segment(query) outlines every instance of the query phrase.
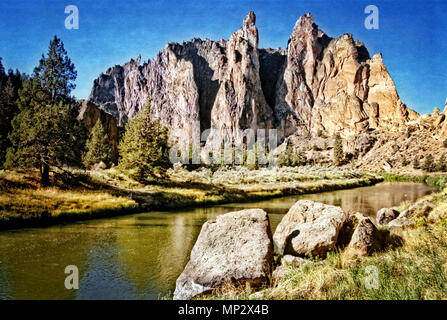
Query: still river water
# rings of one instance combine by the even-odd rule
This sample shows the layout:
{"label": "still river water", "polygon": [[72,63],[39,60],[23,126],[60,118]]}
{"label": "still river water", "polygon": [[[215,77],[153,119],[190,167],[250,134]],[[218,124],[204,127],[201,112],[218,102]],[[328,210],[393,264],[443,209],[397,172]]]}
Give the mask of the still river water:
{"label": "still river water", "polygon": [[[210,207],[164,212],[151,212],[113,218],[80,222],[43,228],[38,228],[9,231],[0,231],[0,299],[157,299],[175,289],[175,281],[188,261],[190,253],[203,223],[223,213],[250,208],[261,208],[268,212],[273,232],[283,216],[298,199],[309,199],[339,206],[346,210],[355,210],[373,217],[380,208],[398,205],[403,201],[413,201],[431,192],[432,188],[421,184],[409,183],[382,183],[375,186],[307,195],[285,197],[256,203],[229,204]],[[67,290],[63,284],[66,276],[64,272],[66,265],[77,265],[80,275],[79,290]]]}

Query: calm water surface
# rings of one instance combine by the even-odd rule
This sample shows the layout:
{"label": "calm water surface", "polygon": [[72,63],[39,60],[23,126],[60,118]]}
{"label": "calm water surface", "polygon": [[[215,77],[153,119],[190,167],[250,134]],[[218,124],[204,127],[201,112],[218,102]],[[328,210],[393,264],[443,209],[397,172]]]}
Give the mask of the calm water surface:
{"label": "calm water surface", "polygon": [[[431,192],[432,188],[421,184],[407,183],[382,183],[375,186],[308,195],[287,197],[254,203],[220,205],[211,207],[167,212],[152,212],[114,218],[88,221],[52,227],[0,232],[0,299],[156,299],[174,290],[176,279],[188,261],[189,254],[204,222],[226,212],[251,208],[261,208],[269,213],[273,232],[283,216],[298,199],[309,199],[339,206],[346,210],[355,210],[373,217],[380,208],[394,206],[406,200],[413,201]],[[64,286],[65,277],[64,270],[67,265],[76,265],[80,273],[80,290],[66,290]]]}

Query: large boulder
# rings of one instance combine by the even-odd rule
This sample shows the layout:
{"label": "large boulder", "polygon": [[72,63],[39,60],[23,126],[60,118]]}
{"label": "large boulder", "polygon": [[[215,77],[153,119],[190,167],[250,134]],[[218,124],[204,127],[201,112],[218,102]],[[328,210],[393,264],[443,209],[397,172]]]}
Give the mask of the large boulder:
{"label": "large boulder", "polygon": [[376,227],[369,217],[363,217],[359,222],[354,232],[349,245],[349,248],[354,249],[361,253],[363,255],[367,255],[374,252],[381,250],[383,246],[383,237],[380,231]]}
{"label": "large boulder", "polygon": [[284,254],[289,254],[299,256],[319,256],[324,257],[328,251],[335,249],[339,232],[347,218],[347,214],[339,207],[328,205],[307,200],[300,200],[294,205],[284,217],[278,226],[276,230],[273,238],[276,244],[280,249],[284,250]]}
{"label": "large boulder", "polygon": [[418,218],[427,217],[432,210],[434,209],[435,205],[428,200],[422,200],[413,205],[409,208],[401,213],[397,218],[388,223],[388,227],[392,228],[396,228],[409,227],[413,226]]}
{"label": "large boulder", "polygon": [[191,252],[190,259],[183,272],[176,281],[176,288],[174,294],[174,299],[189,299],[197,295],[208,291],[230,281],[247,281],[254,285],[260,284],[270,276],[273,259],[273,244],[268,215],[262,209],[251,209],[220,215],[214,220],[205,223]]}
{"label": "large boulder", "polygon": [[336,245],[337,248],[341,248],[342,249],[348,246],[351,240],[355,230],[357,227],[360,221],[365,217],[362,213],[358,212],[348,212],[347,217],[341,229],[340,229]]}
{"label": "large boulder", "polygon": [[379,210],[376,215],[376,222],[378,226],[385,226],[390,222],[395,219],[399,216],[399,212],[398,211],[391,208],[383,208]]}

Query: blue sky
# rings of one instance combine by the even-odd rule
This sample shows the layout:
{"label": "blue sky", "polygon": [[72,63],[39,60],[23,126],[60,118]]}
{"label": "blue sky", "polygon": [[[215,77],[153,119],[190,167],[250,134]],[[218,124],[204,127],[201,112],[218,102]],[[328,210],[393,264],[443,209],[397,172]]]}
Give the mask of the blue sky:
{"label": "blue sky", "polygon": [[[311,12],[320,28],[330,36],[336,37],[344,33],[351,33],[366,45],[371,55],[381,52],[385,63],[396,85],[402,101],[420,113],[429,113],[436,107],[443,109],[447,94],[447,2],[443,0],[415,1],[385,0],[354,0],[348,1],[316,0],[228,0],[224,1],[206,0],[147,1],[141,0],[113,1],[97,0],[0,0],[0,55],[6,68],[11,68],[30,73],[37,64],[42,53],[46,52],[50,40],[55,34],[61,37],[69,54],[78,71],[77,88],[73,93],[78,98],[85,98],[89,95],[93,80],[110,66],[121,64],[141,54],[143,61],[152,58],[169,42],[181,42],[195,37],[215,39],[226,39],[241,26],[243,19],[250,9],[256,13],[261,47],[285,48],[296,20],[304,13]],[[71,3],[79,8],[79,30],[67,30],[64,26],[65,17],[64,8]],[[379,30],[369,30],[364,27],[365,7],[371,3],[379,8]]]}

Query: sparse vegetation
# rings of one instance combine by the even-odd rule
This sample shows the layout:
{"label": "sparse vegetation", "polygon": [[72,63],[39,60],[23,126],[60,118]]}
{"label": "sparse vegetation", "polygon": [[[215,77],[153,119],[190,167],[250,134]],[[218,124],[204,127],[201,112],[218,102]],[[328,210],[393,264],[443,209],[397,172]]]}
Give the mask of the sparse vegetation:
{"label": "sparse vegetation", "polygon": [[289,146],[287,146],[286,151],[278,156],[277,163],[278,166],[283,167],[293,167],[306,165],[307,161],[307,159],[304,152],[300,149],[293,149],[293,147]]}

